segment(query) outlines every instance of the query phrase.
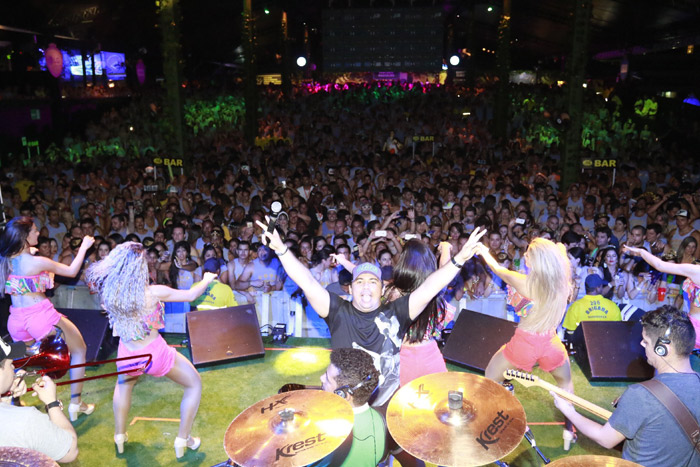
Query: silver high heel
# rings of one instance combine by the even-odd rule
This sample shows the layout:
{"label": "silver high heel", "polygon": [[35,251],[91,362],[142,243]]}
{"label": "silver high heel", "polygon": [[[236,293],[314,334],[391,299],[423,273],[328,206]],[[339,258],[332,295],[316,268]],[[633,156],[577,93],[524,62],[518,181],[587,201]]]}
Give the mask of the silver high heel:
{"label": "silver high heel", "polygon": [[114,441],[116,445],[117,451],[121,455],[124,451],[124,446],[125,442],[128,440],[128,433],[125,433],[121,434],[115,434],[114,437]]}
{"label": "silver high heel", "polygon": [[[175,438],[174,445],[175,450],[176,454],[176,458],[181,458],[185,453],[185,449],[188,448],[192,450],[196,450],[200,447],[201,443],[201,438],[189,436],[187,439],[178,437]],[[189,443],[191,440],[191,446]]]}
{"label": "silver high heel", "polygon": [[95,404],[88,404],[83,402],[77,403],[79,404],[70,403],[68,410],[71,423],[77,420],[80,413],[84,413],[85,415],[89,415],[93,413],[95,409]]}

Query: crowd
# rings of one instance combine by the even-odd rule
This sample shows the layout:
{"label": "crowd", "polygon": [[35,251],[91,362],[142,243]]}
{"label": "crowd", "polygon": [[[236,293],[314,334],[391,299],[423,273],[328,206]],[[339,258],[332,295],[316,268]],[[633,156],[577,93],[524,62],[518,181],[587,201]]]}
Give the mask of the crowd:
{"label": "crowd", "polygon": [[[329,327],[332,343],[348,325],[337,310],[392,310],[383,342],[369,353],[388,354],[391,368],[381,368],[380,406],[402,381],[395,369],[412,366],[403,360],[420,358],[410,350],[434,339],[450,320],[450,306],[465,296],[475,300],[496,293],[507,293],[522,335],[494,357],[486,376],[497,377],[507,365],[530,367],[536,363],[552,373],[562,387],[572,390],[565,352],[551,340],[558,324],[573,332],[581,319],[563,314],[568,306],[600,295],[606,306],[624,309],[640,303],[624,314],[635,318],[669,300],[688,313],[696,330],[700,330],[700,294],[683,265],[693,265],[700,256],[700,171],[686,141],[697,141],[698,133],[691,132],[682,140],[642,136],[633,129],[647,124],[621,101],[588,96],[584,121],[612,136],[582,145],[589,157],[617,157],[616,170],[583,167],[577,181],[563,188],[561,158],[555,134],[565,128],[560,89],[516,89],[508,138],[500,141],[489,132],[493,97],[490,90],[470,91],[435,85],[374,83],[342,86],[302,86],[287,100],[271,87],[263,94],[257,144],[247,146],[240,130],[213,128],[207,121],[220,118],[203,104],[187,116],[197,126],[185,166],[153,166],[155,148],[139,145],[141,130],[128,123],[135,108],[106,113],[99,125],[90,125],[84,135],[64,141],[67,148],[89,141],[129,138],[135,148],[110,159],[86,158],[79,165],[58,157],[50,168],[17,166],[3,174],[2,187],[7,218],[31,217],[38,232],[37,254],[67,267],[51,269],[57,273],[81,269],[56,280],[62,284],[88,284],[104,295],[103,276],[94,274],[103,259],[129,253],[145,259],[147,280],[155,297],[186,299],[199,309],[255,302],[260,293],[282,290],[291,295],[301,295]],[[527,332],[552,341],[550,354],[515,363]],[[134,351],[156,342],[156,324],[139,333],[120,323],[132,343],[119,351]],[[160,372],[196,393],[198,381],[180,360]],[[189,434],[199,397],[181,424],[178,456],[200,442]],[[120,379],[114,399],[123,422],[134,380]],[[558,291],[548,290],[546,258],[560,258],[567,270],[557,276]],[[273,236],[265,230],[274,201],[283,205]],[[378,306],[372,291],[378,284],[391,291]],[[537,303],[550,297],[560,305],[548,315]],[[411,331],[411,324],[425,307],[431,316]],[[229,124],[240,120],[237,109],[227,109],[223,118]],[[114,439],[122,449],[127,437],[121,422]],[[79,398],[74,400],[76,414],[90,410]],[[535,293],[525,277],[542,282]],[[200,125],[196,111],[205,109],[208,116]],[[422,274],[420,282],[406,276],[417,269]],[[221,99],[217,106],[236,105],[234,100]],[[600,320],[623,316],[600,312]],[[555,251],[553,241],[562,243],[567,251]],[[347,338],[333,348],[352,346]],[[180,365],[182,375],[168,374]]]}

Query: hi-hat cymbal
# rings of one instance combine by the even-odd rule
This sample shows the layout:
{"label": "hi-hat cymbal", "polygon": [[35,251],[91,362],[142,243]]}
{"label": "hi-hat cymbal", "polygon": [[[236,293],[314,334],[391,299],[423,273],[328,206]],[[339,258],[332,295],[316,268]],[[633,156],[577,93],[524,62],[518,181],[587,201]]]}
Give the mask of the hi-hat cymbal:
{"label": "hi-hat cymbal", "polygon": [[48,456],[40,452],[28,448],[12,447],[0,447],[0,467],[54,467],[58,467],[59,464]]}
{"label": "hi-hat cymbal", "polygon": [[[488,464],[507,455],[522,441],[526,428],[526,419],[523,407],[511,393],[496,382],[477,375],[453,372],[446,372],[423,376],[402,387],[391,399],[387,412],[387,424],[392,437],[402,448],[415,457],[424,461],[444,466],[472,466]],[[463,400],[459,401],[458,391],[462,393]]]}
{"label": "hi-hat cymbal", "polygon": [[225,434],[224,448],[230,459],[240,466],[247,467],[267,466],[288,467],[296,467],[303,466],[321,459],[338,448],[351,432],[354,419],[352,407],[346,400],[332,393],[319,390],[299,390],[271,396],[247,408],[232,421]]}
{"label": "hi-hat cymbal", "polygon": [[580,455],[576,456],[571,456],[562,458],[551,462],[549,465],[556,467],[641,467],[639,464],[620,458],[596,455]]}

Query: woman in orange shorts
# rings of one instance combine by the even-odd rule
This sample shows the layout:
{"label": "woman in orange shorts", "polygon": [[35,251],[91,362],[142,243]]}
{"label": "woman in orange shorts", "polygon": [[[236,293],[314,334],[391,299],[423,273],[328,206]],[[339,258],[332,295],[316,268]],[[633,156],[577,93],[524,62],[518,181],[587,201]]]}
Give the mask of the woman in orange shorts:
{"label": "woman in orange shorts", "polygon": [[[488,248],[481,243],[477,248],[477,254],[481,255],[493,272],[505,281],[509,287],[509,301],[516,309],[521,318],[514,337],[491,358],[485,372],[485,376],[499,382],[503,381],[503,374],[506,370],[515,368],[527,372],[531,372],[535,364],[553,376],[558,386],[573,393],[573,385],[568,355],[564,346],[556,333],[557,327],[561,323],[571,291],[571,266],[564,246],[542,238],[536,238],[530,243],[524,257],[530,272],[526,275],[501,267],[490,254]],[[564,432],[565,448],[568,449],[569,442],[574,439],[573,427],[567,419]]]}
{"label": "woman in orange shorts", "polygon": [[[38,255],[33,255],[32,249],[38,242],[39,232],[31,217],[16,217],[10,221],[0,235],[0,283],[5,284],[0,295],[11,294],[12,304],[7,326],[12,339],[17,342],[21,341],[30,346],[54,333],[54,325],[61,329],[70,353],[72,365],[84,363],[86,358],[86,345],[78,328],[62,314],[58,313],[45,294],[46,290],[53,288],[54,273],[66,277],[75,277],[84,262],[86,252],[94,244],[94,239],[88,236],[84,237],[77,254],[69,266]],[[70,421],[75,421],[80,413],[89,414],[94,411],[94,405],[82,402],[81,397],[83,382],[71,384],[71,402],[69,406]],[[86,368],[75,368],[70,370],[70,380],[84,378]]]}
{"label": "woman in orange shorts", "polygon": [[113,398],[115,421],[115,432],[114,439],[119,453],[123,452],[124,444],[127,440],[126,424],[133,388],[139,376],[145,373],[157,377],[164,376],[185,388],[180,409],[180,422],[179,431],[174,443],[177,458],[182,457],[187,448],[194,450],[200,446],[200,439],[190,435],[201,397],[201,379],[196,369],[184,356],[168,345],[157,330],[164,328],[164,308],[162,302],[190,302],[200,296],[216,275],[212,273],[205,273],[203,280],[191,289],[180,290],[161,285],[149,285],[148,267],[144,248],[140,243],[127,242],[118,246],[104,259],[92,265],[86,272],[86,282],[99,293],[104,307],[107,312],[114,335],[120,337],[118,357],[128,357],[136,355],[152,354],[151,364],[145,368],[137,369],[143,365],[141,361],[125,360],[118,365],[119,371],[134,368],[133,372],[119,375]]}

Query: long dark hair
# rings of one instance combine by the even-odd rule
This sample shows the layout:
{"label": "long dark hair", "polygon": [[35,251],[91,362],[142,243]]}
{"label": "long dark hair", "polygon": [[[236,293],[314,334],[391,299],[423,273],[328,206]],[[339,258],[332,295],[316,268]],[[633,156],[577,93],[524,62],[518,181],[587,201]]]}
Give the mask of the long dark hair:
{"label": "long dark hair", "polygon": [[191,259],[190,254],[190,244],[186,241],[182,241],[175,243],[171,259],[171,263],[169,271],[169,278],[171,282],[171,286],[174,288],[178,288],[179,268],[175,264],[176,253],[178,249],[183,248],[187,251],[187,255],[188,259]]}
{"label": "long dark hair", "polygon": [[618,271],[621,271],[620,265],[620,261],[618,249],[614,245],[610,245],[606,247],[599,250],[598,257],[598,261],[599,267],[602,272],[603,276],[603,280],[610,286],[608,293],[603,295],[606,299],[612,299],[614,294],[614,276],[612,271],[610,271],[606,264],[605,259],[609,251],[614,251],[618,256]]}
{"label": "long dark hair", "polygon": [[335,249],[330,245],[326,245],[320,250],[313,252],[311,260],[311,267],[317,266],[324,260],[328,259],[331,254],[335,253]]}
{"label": "long dark hair", "polygon": [[34,223],[32,218],[27,216],[16,217],[9,221],[0,234],[0,282],[3,286],[0,287],[0,297],[4,297],[4,285],[11,271],[10,263],[12,257],[21,253],[27,241],[28,235]]}
{"label": "long dark hair", "polygon": [[[409,294],[418,288],[426,279],[429,275],[437,269],[437,262],[435,257],[428,247],[420,240],[412,240],[406,243],[397,263],[393,269],[393,279],[392,288],[404,295]],[[444,318],[444,301],[440,293],[431,300],[423,311],[410,326],[407,332],[408,343],[417,343],[422,341],[429,326],[435,328]]]}

